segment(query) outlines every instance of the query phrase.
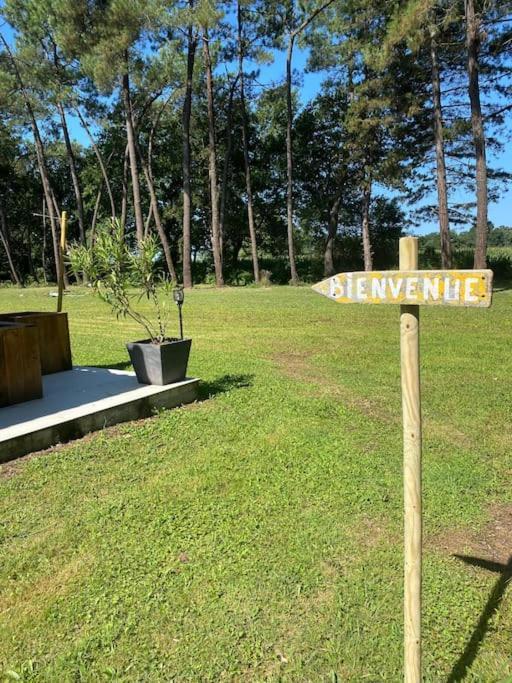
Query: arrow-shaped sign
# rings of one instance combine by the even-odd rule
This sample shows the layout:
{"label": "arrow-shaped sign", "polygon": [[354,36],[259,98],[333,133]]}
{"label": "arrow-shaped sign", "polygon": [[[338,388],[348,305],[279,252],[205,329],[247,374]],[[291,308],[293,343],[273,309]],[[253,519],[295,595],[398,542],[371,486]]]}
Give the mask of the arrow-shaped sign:
{"label": "arrow-shaped sign", "polygon": [[403,304],[408,305],[444,305],[474,307],[489,307],[491,303],[493,274],[491,270],[414,270],[412,271],[394,271],[341,273],[328,278],[313,286],[315,291],[339,303]]}

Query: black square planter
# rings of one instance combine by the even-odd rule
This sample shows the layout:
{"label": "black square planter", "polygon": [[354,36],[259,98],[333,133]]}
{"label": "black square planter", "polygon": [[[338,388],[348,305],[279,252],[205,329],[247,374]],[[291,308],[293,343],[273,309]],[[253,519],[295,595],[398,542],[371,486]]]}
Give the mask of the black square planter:
{"label": "black square planter", "polygon": [[160,344],[152,343],[150,339],[126,344],[127,348],[138,382],[144,384],[164,385],[185,380],[192,339],[187,339],[172,341],[166,341]]}

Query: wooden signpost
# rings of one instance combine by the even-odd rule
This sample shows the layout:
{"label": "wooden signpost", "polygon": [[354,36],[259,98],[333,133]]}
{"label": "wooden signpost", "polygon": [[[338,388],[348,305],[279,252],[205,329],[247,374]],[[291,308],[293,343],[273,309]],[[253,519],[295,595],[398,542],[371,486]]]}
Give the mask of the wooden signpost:
{"label": "wooden signpost", "polygon": [[64,289],[65,269],[64,256],[66,245],[67,221],[67,212],[62,210],[61,219],[61,235],[59,247],[59,266],[58,289],[57,312],[62,312],[63,295]]}
{"label": "wooden signpost", "polygon": [[421,582],[422,536],[421,451],[422,433],[420,387],[419,331],[419,305],[442,305],[476,307],[487,307],[491,306],[493,273],[489,270],[458,270],[418,271],[418,240],[412,236],[400,239],[400,271],[346,273],[335,275],[313,286],[314,290],[340,303],[400,304],[400,331],[404,477],[404,679],[406,683],[421,683]]}

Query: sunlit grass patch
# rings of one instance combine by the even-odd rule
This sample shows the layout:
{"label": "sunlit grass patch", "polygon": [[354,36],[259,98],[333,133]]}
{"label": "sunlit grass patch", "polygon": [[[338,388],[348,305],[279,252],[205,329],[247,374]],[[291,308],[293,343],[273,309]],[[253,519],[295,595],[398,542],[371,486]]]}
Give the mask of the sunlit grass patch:
{"label": "sunlit grass patch", "polygon": [[[395,307],[338,306],[303,288],[201,289],[185,294],[185,332],[193,337],[190,372],[204,380],[199,403],[101,432],[12,466],[0,483],[0,606],[0,666],[8,677],[29,681],[108,680],[130,681],[309,680],[400,680],[402,661],[402,487],[398,312]],[[461,548],[433,543],[445,533],[459,540],[486,530],[495,506],[511,503],[512,294],[503,290],[488,311],[423,310],[421,315],[426,559],[424,595],[425,680],[445,681],[466,651],[498,577],[452,558]],[[139,337],[132,322],[116,321],[88,290],[75,290],[64,299],[70,318],[75,363],[108,366],[126,362],[125,342]],[[501,680],[511,675],[512,604],[507,589],[469,659],[468,680]],[[54,308],[47,290],[1,289],[0,310]]]}

